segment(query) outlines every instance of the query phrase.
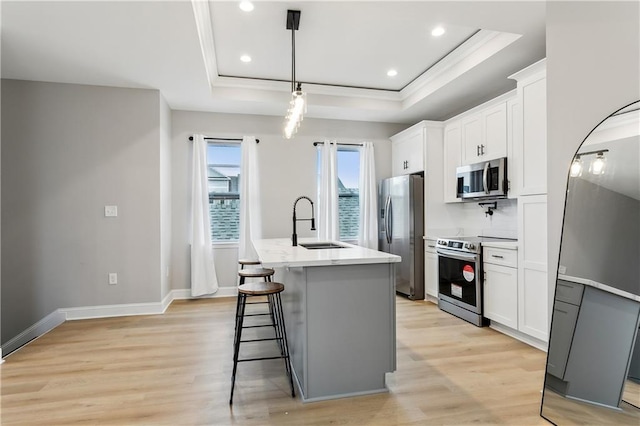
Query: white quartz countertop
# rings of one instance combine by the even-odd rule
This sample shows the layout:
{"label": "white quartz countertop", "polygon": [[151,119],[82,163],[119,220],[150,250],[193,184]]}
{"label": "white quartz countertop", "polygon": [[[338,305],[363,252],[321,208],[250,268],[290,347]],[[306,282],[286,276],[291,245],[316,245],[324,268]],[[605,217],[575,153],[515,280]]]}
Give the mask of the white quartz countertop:
{"label": "white quartz countertop", "polygon": [[484,247],[501,248],[506,249],[517,250],[518,246],[518,242],[516,241],[503,241],[505,242],[499,241],[501,242],[483,242],[480,244]]}
{"label": "white quartz countertop", "polygon": [[[294,247],[288,237],[278,239],[269,239],[255,240],[254,243],[259,259],[264,267],[294,267],[340,265],[390,263],[400,262],[402,257],[395,255],[341,242],[334,242],[348,248],[324,249],[308,249],[299,245]],[[324,242],[315,238],[300,238],[298,244],[305,243]]]}
{"label": "white quartz countertop", "polygon": [[640,302],[640,295],[633,294],[617,288],[585,278],[570,276],[562,274],[558,274],[558,279],[577,283],[597,288],[603,291],[623,297],[629,299]]}

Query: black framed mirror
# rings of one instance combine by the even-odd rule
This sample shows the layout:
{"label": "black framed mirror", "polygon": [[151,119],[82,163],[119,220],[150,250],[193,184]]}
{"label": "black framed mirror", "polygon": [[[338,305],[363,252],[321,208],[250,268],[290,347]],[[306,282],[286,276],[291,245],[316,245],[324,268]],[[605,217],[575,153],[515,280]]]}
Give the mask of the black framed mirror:
{"label": "black framed mirror", "polygon": [[557,425],[578,424],[640,425],[640,345],[638,337],[640,324],[640,100],[624,107],[604,119],[585,139],[573,159],[569,173],[547,363],[541,410],[542,417]]}

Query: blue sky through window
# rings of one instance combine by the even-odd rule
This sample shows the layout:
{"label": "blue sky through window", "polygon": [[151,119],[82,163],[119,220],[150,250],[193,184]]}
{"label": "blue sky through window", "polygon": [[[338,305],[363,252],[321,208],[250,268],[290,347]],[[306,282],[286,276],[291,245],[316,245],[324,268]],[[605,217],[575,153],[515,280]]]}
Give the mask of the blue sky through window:
{"label": "blue sky through window", "polygon": [[359,151],[355,151],[339,150],[338,153],[337,163],[338,171],[338,176],[346,188],[358,188],[359,184],[359,169],[360,165],[359,160]]}

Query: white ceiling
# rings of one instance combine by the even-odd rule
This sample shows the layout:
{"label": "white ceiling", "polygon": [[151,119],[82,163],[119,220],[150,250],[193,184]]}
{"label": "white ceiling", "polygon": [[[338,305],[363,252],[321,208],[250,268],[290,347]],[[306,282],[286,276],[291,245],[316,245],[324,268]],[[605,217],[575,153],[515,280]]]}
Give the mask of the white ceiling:
{"label": "white ceiling", "polygon": [[[296,75],[308,94],[308,117],[378,121],[411,124],[423,119],[443,120],[516,87],[508,76],[545,56],[545,2],[482,2],[382,1],[366,2],[282,2],[256,1],[253,12],[241,12],[238,1],[113,1],[109,2],[87,1],[2,1],[2,78],[152,89],[159,89],[172,109],[284,116],[290,94],[291,64],[291,33],[285,27],[287,9],[301,10],[300,28],[296,33]],[[438,39],[431,36],[430,30],[440,24],[448,31]],[[239,61],[241,54],[249,54],[253,59],[249,64]],[[399,71],[393,79],[385,74],[390,67]]]}

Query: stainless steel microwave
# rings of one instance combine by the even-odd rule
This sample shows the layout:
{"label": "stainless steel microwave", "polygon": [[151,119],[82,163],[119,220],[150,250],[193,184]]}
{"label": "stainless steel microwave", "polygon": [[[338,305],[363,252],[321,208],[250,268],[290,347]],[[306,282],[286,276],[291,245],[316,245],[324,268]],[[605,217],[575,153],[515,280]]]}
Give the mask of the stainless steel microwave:
{"label": "stainless steel microwave", "polygon": [[508,189],[507,174],[507,158],[501,158],[494,160],[457,167],[456,171],[457,185],[457,197],[466,200],[472,200],[491,199],[506,198]]}

